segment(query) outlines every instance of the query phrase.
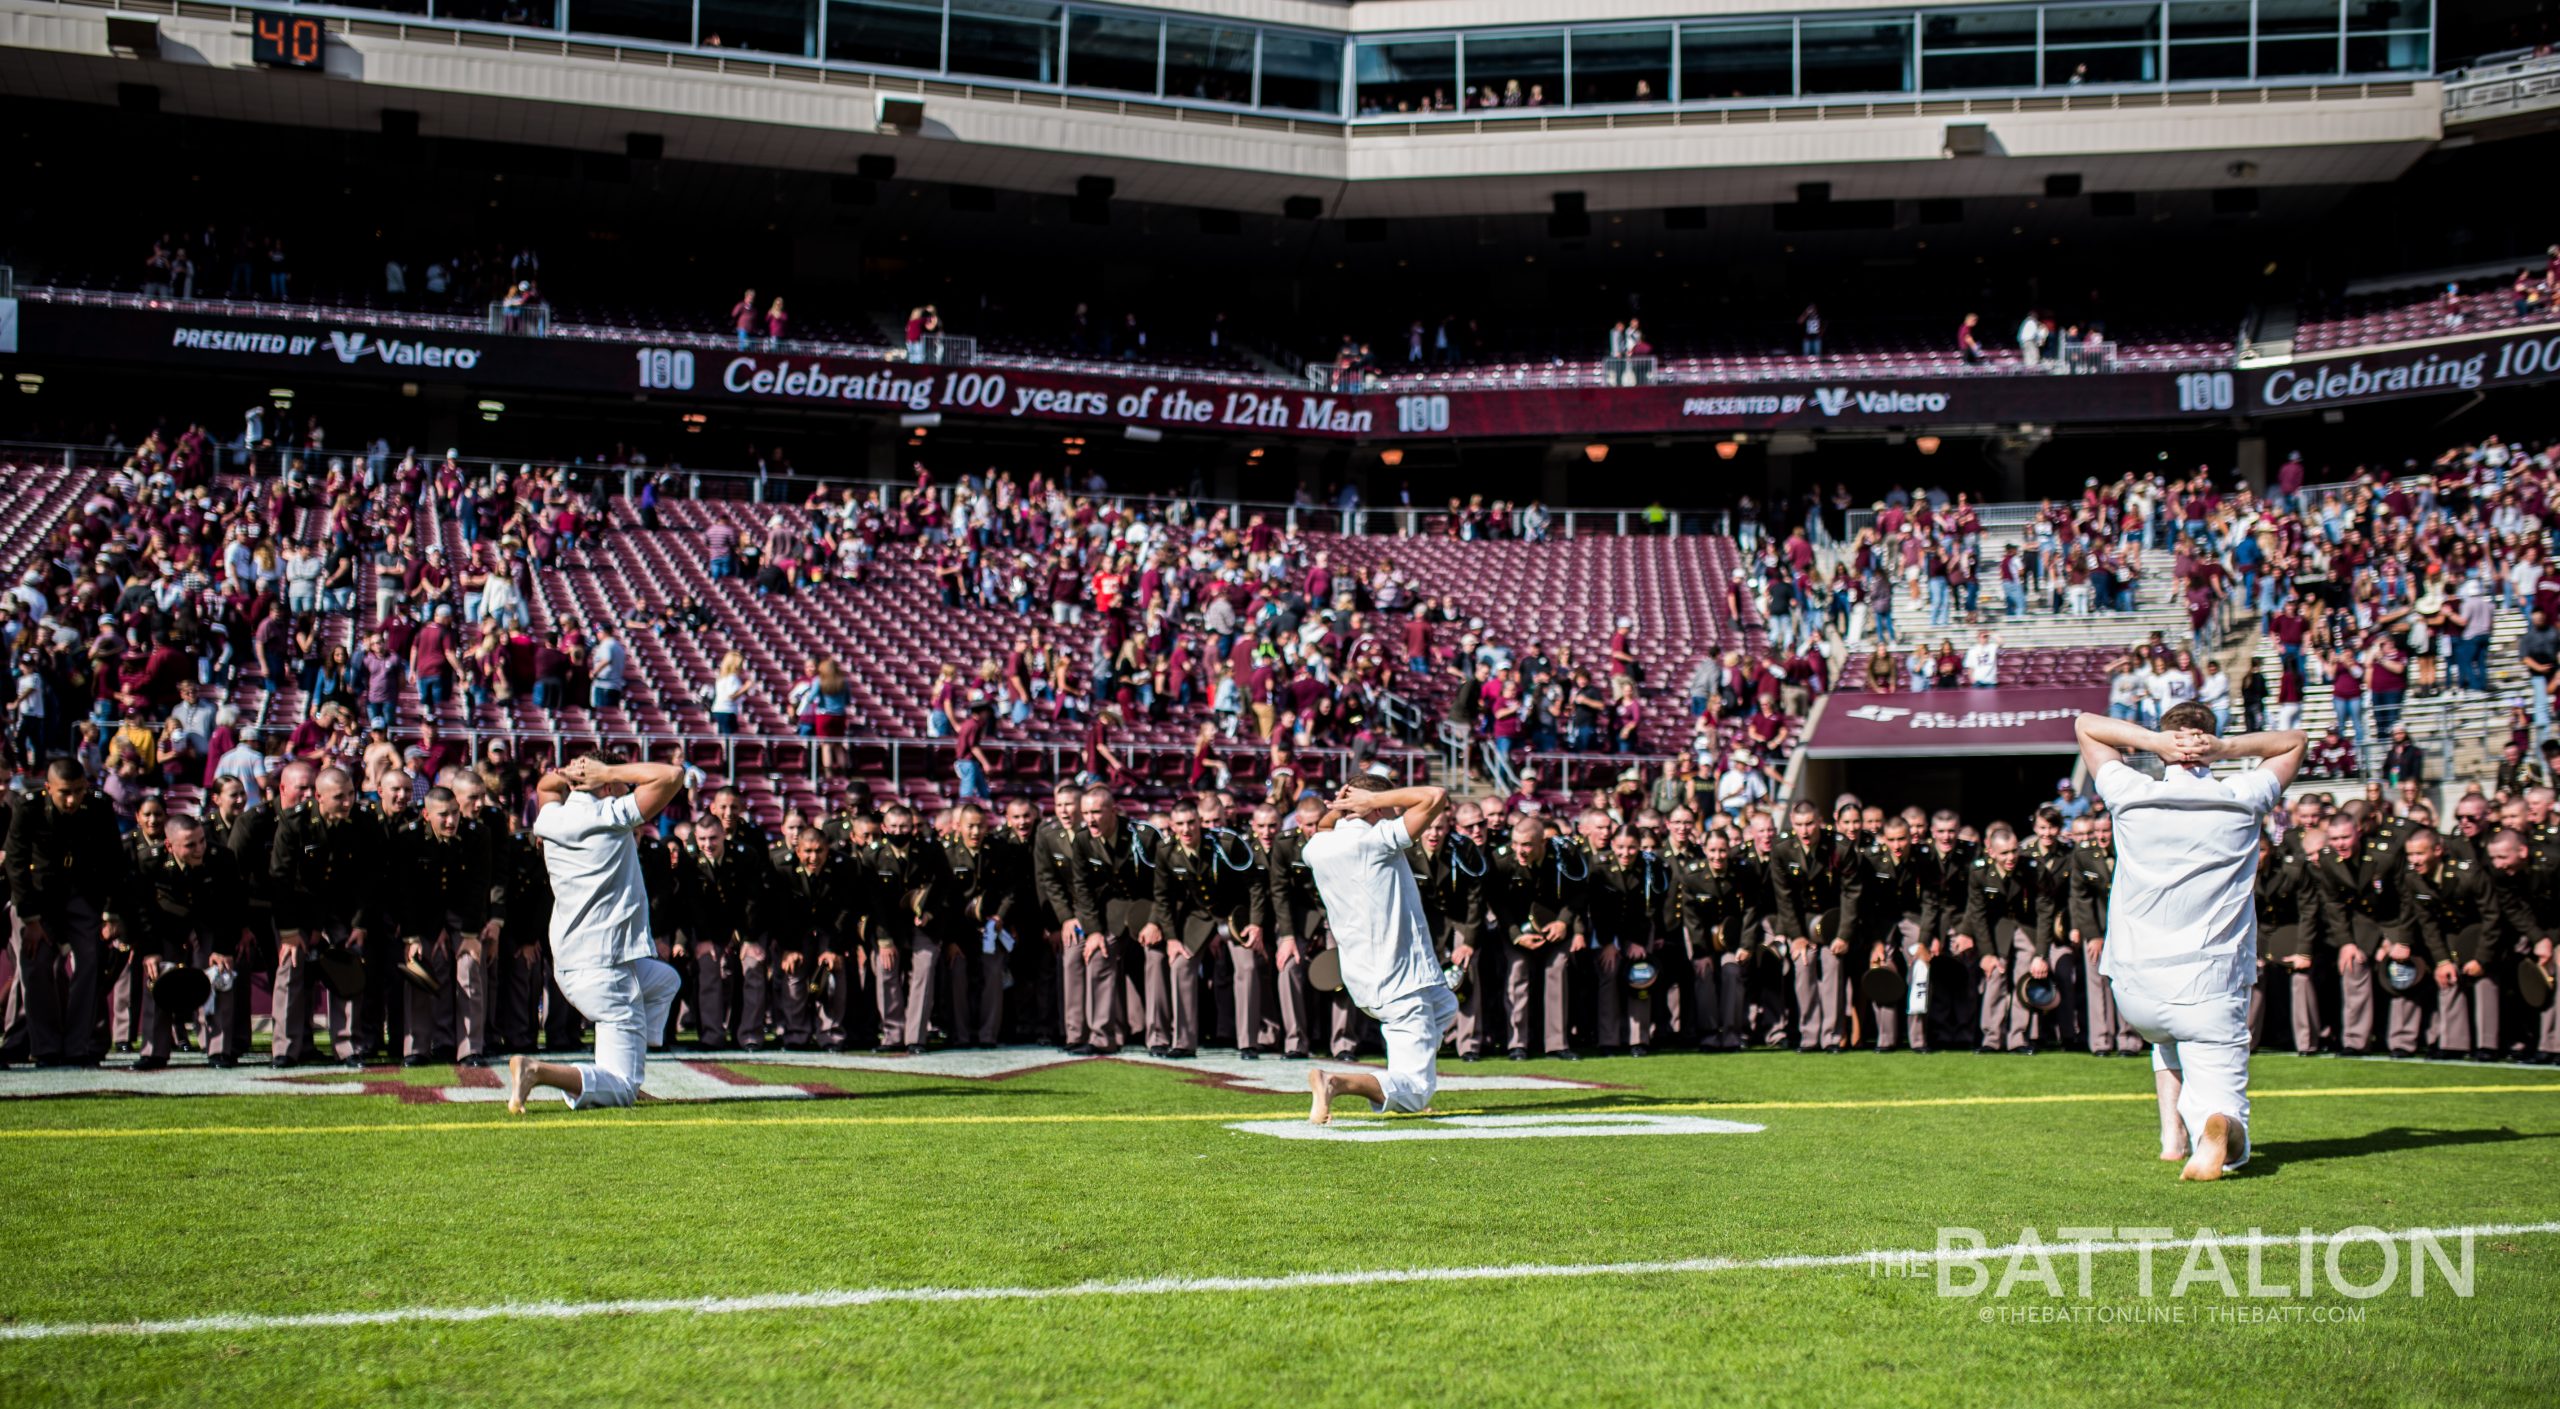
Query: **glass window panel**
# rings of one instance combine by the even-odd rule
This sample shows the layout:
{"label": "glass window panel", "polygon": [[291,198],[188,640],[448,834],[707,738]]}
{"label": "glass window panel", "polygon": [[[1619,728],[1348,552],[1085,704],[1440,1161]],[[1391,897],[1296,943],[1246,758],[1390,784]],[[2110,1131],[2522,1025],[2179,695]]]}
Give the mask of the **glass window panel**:
{"label": "glass window panel", "polygon": [[2186,44],[2170,44],[2169,49],[2169,79],[2174,82],[2246,78],[2250,75],[2249,46],[2243,42],[2209,42]]}
{"label": "glass window panel", "polygon": [[829,8],[826,56],[829,60],[935,71],[939,69],[942,15],[939,3],[924,3],[914,0],[838,0]]}
{"label": "glass window panel", "polygon": [[[349,8],[405,14],[426,15],[429,11],[428,0],[356,0]],[[439,17],[464,18],[462,16],[439,7]]]}
{"label": "glass window panel", "polygon": [[1721,27],[1684,27],[1681,32],[1681,93],[1684,101],[1793,96],[1794,90],[1794,34],[1792,25]]}
{"label": "glass window panel", "polygon": [[1165,71],[1165,96],[1243,105],[1251,103],[1255,32],[1249,29],[1168,21],[1166,29]]}
{"label": "glass window panel", "polygon": [[809,56],[814,53],[816,38],[816,0],[700,0],[700,42],[706,45],[759,52]]}
{"label": "glass window panel", "polygon": [[1572,102],[1578,105],[1666,102],[1670,96],[1671,32],[1670,28],[1633,31],[1574,32],[1571,37]]}
{"label": "glass window panel", "polygon": [[2430,0],[2345,0],[2346,28],[2351,31],[2401,30],[2405,31],[2424,30],[2430,25]]}
{"label": "glass window panel", "polygon": [[2431,72],[2429,36],[2423,32],[2403,34],[2377,35],[2350,35],[2347,41],[2347,70],[2352,73]]}
{"label": "glass window panel", "polygon": [[1156,93],[1160,21],[1123,16],[1071,12],[1068,27],[1068,73],[1071,86],[1150,94]]}
{"label": "glass window panel", "polygon": [[1262,36],[1259,93],[1262,107],[1334,115],[1340,111],[1342,48],[1340,41],[1266,32]]}
{"label": "glass window panel", "polygon": [[2051,7],[2045,11],[2045,44],[2049,47],[2076,45],[2118,44],[2157,40],[2161,35],[2161,7],[2157,3]]}
{"label": "glass window panel", "polygon": [[[438,18],[472,22],[505,24],[549,29],[555,28],[558,0],[440,0],[435,9]],[[425,0],[417,0],[410,8],[414,13],[426,10]],[[363,8],[393,8],[387,5],[366,4]]]}
{"label": "glass window panel", "polygon": [[1801,81],[1804,94],[1902,93],[1912,90],[1911,24],[1907,21],[1805,23],[1801,28]]}
{"label": "glass window panel", "polygon": [[2034,51],[2012,51],[1927,53],[1922,60],[1922,83],[1928,91],[1941,91],[2035,86],[2037,79],[2037,60]]}
{"label": "glass window panel", "polygon": [[2249,0],[2173,0],[2169,8],[2169,36],[2173,41],[2208,38],[2248,38],[2252,31]]}
{"label": "glass window panel", "polygon": [[1926,14],[1923,18],[1922,40],[1925,51],[1989,48],[2032,47],[2037,43],[2037,11],[2029,6],[2013,6],[1997,10]]}
{"label": "glass window panel", "polygon": [[1059,6],[1042,0],[951,0],[950,13],[949,66],[952,72],[1041,83],[1059,82]]}
{"label": "glass window panel", "polygon": [[1559,34],[1468,38],[1465,42],[1465,104],[1472,108],[1548,106],[1563,101],[1563,35]]}
{"label": "glass window panel", "polygon": [[691,0],[571,0],[571,29],[596,34],[633,38],[683,46],[693,41]]}
{"label": "glass window panel", "polygon": [[2333,34],[2339,29],[2340,0],[2259,0],[2257,30],[2259,36]]}
{"label": "glass window panel", "polygon": [[1456,43],[1452,39],[1366,43],[1358,44],[1355,76],[1361,113],[1455,111]]}
{"label": "glass window panel", "polygon": [[2334,36],[2303,39],[2262,40],[2257,47],[2257,76],[2264,78],[2317,76],[2338,73],[2340,59],[2338,40]]}
{"label": "glass window panel", "polygon": [[2049,86],[2065,87],[2086,84],[2153,83],[2160,79],[2160,47],[2156,44],[2052,48],[2046,50],[2044,81]]}

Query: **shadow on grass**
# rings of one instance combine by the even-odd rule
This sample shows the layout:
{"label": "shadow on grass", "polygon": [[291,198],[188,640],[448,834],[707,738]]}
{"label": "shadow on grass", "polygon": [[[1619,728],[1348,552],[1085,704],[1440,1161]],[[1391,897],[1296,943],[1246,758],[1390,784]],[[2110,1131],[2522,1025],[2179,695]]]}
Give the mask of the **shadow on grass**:
{"label": "shadow on grass", "polygon": [[2256,1176],[2274,1173],[2291,1164],[2420,1150],[2560,1138],[2560,1132],[2527,1134],[2509,1128],[2445,1130],[2393,1127],[2360,1135],[2326,1140],[2280,1142],[2253,1148],[2245,1173]]}

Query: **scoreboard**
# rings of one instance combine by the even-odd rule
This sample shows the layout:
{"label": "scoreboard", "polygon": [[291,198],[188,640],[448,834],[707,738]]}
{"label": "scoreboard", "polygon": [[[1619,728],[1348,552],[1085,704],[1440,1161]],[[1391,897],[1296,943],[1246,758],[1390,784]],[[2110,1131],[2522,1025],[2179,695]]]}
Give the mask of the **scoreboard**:
{"label": "scoreboard", "polygon": [[251,11],[252,61],[259,66],[320,72],[324,67],[325,29],[321,19],[313,16],[279,12]]}

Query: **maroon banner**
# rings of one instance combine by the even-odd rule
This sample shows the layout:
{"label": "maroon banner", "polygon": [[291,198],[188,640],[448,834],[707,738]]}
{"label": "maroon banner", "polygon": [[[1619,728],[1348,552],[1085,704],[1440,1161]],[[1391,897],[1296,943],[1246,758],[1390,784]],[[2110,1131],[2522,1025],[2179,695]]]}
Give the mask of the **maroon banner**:
{"label": "maroon banner", "polygon": [[2169,419],[2231,412],[2234,383],[2230,371],[1778,381],[1745,384],[1486,388],[1345,393],[1273,386],[1236,386],[1171,376],[1116,376],[995,366],[950,367],[789,352],[742,351],[713,341],[644,343],[522,337],[349,318],[266,318],[126,307],[94,307],[22,300],[19,356],[389,383],[459,383],[490,394],[541,389],[707,403],[748,400],[876,417],[937,415],[952,423],[1046,422],[1184,432],[1388,441],[1452,438],[1553,438],[1637,434],[1953,428]]}
{"label": "maroon banner", "polygon": [[1821,699],[1800,749],[1809,758],[2068,753],[2077,751],[2074,722],[2083,711],[2104,713],[2107,693],[2103,687],[1970,689],[1888,694],[1843,691]]}

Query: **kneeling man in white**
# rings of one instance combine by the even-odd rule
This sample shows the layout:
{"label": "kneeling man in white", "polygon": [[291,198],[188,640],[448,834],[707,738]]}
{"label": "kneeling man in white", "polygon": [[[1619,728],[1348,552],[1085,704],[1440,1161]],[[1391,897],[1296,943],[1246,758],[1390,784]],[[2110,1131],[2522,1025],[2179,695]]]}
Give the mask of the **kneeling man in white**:
{"label": "kneeling man in white", "polygon": [[1389,788],[1385,779],[1365,774],[1352,777],[1312,827],[1302,854],[1319,891],[1338,953],[1342,984],[1354,1004],[1379,1022],[1389,1062],[1385,1073],[1310,1071],[1311,1122],[1327,1124],[1336,1095],[1361,1095],[1377,1110],[1415,1112],[1427,1108],[1437,1087],[1437,1053],[1458,1012],[1458,1001],[1445,983],[1406,851],[1447,804],[1446,790],[1434,787]]}
{"label": "kneeling man in white", "polygon": [[681,788],[682,771],[672,764],[613,762],[599,755],[586,755],[537,783],[541,804],[532,829],[541,844],[554,897],[549,937],[558,988],[597,1027],[594,1064],[579,1066],[535,1061],[521,1055],[511,1058],[507,1108],[521,1115],[532,1092],[543,1087],[563,1091],[573,1109],[633,1105],[641,1088],[648,1046],[663,1031],[682,982],[675,968],[655,958],[649,907],[634,832],[661,813]]}
{"label": "kneeling man in white", "polygon": [[[2215,1180],[2248,1160],[2248,1005],[2258,966],[2254,879],[2264,818],[2279,802],[2305,755],[2306,736],[2297,730],[2219,738],[2211,708],[2192,701],[2171,706],[2157,732],[2104,716],[2081,714],[2076,725],[2078,743],[2098,795],[2112,814],[2117,866],[2100,969],[2123,1019],[2150,1041],[2161,1112],[2163,1161],[2183,1162],[2182,1179]],[[2164,775],[2156,781],[2124,762],[2126,752],[2149,751],[2164,761]],[[2209,771],[2216,760],[2259,759],[2259,767],[2222,779]]]}

